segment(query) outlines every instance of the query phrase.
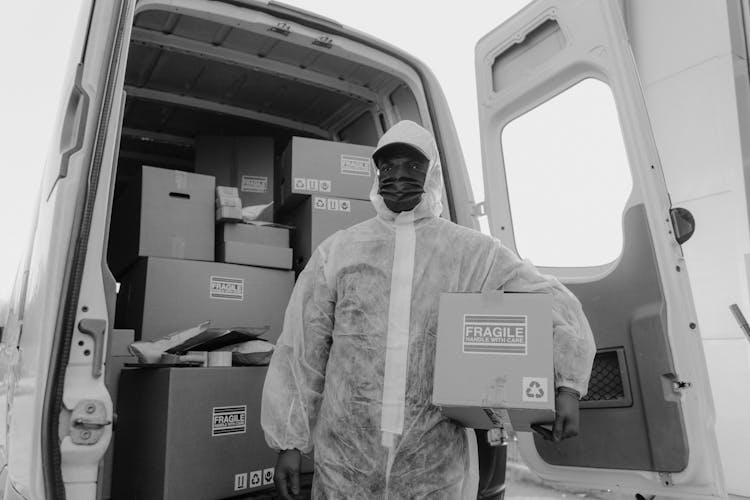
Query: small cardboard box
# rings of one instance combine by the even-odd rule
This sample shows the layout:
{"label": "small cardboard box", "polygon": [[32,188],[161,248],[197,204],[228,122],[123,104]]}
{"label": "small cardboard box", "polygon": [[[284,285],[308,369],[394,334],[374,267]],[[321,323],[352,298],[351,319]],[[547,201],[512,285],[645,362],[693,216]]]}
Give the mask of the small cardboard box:
{"label": "small cardboard box", "polygon": [[294,251],[294,269],[298,272],[304,268],[315,249],[327,238],[339,230],[347,228],[376,216],[376,211],[370,201],[353,200],[318,196],[307,197],[296,209],[281,219],[284,223],[293,227],[292,236],[292,244]]}
{"label": "small cardboard box", "polygon": [[[261,397],[267,367],[210,367],[205,368],[166,368],[156,369],[128,368],[122,371],[118,405],[117,440],[115,445],[113,499],[159,499],[170,500],[226,498],[274,489],[273,474],[278,454],[267,447],[260,423]],[[302,472],[311,472],[311,462],[303,459]]]}
{"label": "small cardboard box", "polygon": [[367,201],[375,178],[370,162],[374,147],[298,137],[293,137],[282,156],[277,200],[284,209],[290,209],[302,202],[307,195],[315,195],[345,198]]}
{"label": "small cardboard box", "polygon": [[289,270],[292,269],[293,257],[293,252],[291,248],[282,248],[275,246],[247,243],[235,241],[226,241],[220,243],[217,247],[217,257],[220,262]]}
{"label": "small cardboard box", "polygon": [[114,202],[108,250],[108,262],[113,273],[118,276],[139,257],[149,256],[214,261],[214,177],[153,167],[143,166],[139,175]]}
{"label": "small cardboard box", "polygon": [[156,258],[140,259],[123,278],[117,299],[116,328],[134,328],[137,340],[155,340],[174,332],[195,326],[205,321],[211,321],[211,327],[221,328],[270,326],[270,330],[263,338],[275,342],[281,332],[284,313],[291,294],[294,282],[294,272],[288,271],[222,263]]}
{"label": "small cardboard box", "polygon": [[271,246],[285,248],[289,248],[290,244],[289,230],[285,228],[241,223],[223,223],[217,226],[216,233],[217,242],[224,242],[231,241]]}
{"label": "small cardboard box", "polygon": [[492,291],[483,293],[442,293],[440,299],[434,378],[433,403],[442,408],[443,413],[466,427],[484,429],[510,424],[517,431],[529,431],[532,423],[551,423],[554,419],[554,391],[553,342],[551,312],[551,295],[541,293],[519,293]]}

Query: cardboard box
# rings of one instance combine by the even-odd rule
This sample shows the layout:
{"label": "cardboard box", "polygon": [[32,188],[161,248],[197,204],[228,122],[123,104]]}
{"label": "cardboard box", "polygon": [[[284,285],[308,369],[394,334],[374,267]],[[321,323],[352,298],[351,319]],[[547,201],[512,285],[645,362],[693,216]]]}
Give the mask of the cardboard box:
{"label": "cardboard box", "polygon": [[220,186],[216,186],[216,208],[225,207],[235,207],[242,208],[242,203],[240,198],[238,189],[236,187]]}
{"label": "cardboard box", "polygon": [[212,327],[226,328],[248,326],[252,327],[268,325],[272,328],[264,338],[275,343],[281,331],[284,313],[293,288],[294,273],[287,271],[222,263],[156,258],[140,259],[123,278],[117,301],[116,324],[117,328],[133,328],[136,332],[136,340],[154,340],[209,320]]}
{"label": "cardboard box", "polygon": [[[260,424],[261,395],[267,367],[126,369],[122,373],[118,406],[120,410],[116,433],[113,499],[163,499],[168,500],[225,498],[274,488],[272,477],[278,454],[267,447]],[[311,461],[303,460],[302,472],[311,472]]]}
{"label": "cardboard box", "polygon": [[374,147],[298,137],[293,137],[282,156],[277,200],[284,209],[291,209],[303,201],[306,195],[347,198],[367,201],[375,178],[371,165],[371,157]]}
{"label": "cardboard box", "polygon": [[214,261],[214,177],[172,170],[143,166],[138,178],[127,187],[125,192],[114,201],[108,250],[108,260],[110,268],[117,277],[140,256],[159,257]]}
{"label": "cardboard box", "polygon": [[[274,143],[272,137],[230,137],[198,136],[195,143],[196,161],[195,172],[215,175],[217,185],[237,187],[243,207],[266,204],[274,201]],[[260,220],[273,222],[273,210],[262,213]]]}
{"label": "cardboard box", "polygon": [[216,231],[216,236],[217,242],[222,242],[231,241],[271,246],[285,248],[289,248],[290,244],[289,229],[277,227],[240,223],[224,223],[217,226]]}
{"label": "cardboard box", "polygon": [[495,291],[484,293],[443,293],[440,298],[433,392],[433,403],[442,408],[443,413],[466,427],[484,429],[510,424],[517,431],[530,431],[531,423],[548,423],[554,420],[554,389],[553,344],[550,295],[539,293],[515,293]]}
{"label": "cardboard box", "polygon": [[220,262],[289,270],[292,269],[293,257],[293,252],[291,248],[282,248],[273,246],[232,241],[220,242],[217,248],[217,257]]}
{"label": "cardboard box", "polygon": [[292,234],[292,246],[294,250],[294,269],[298,272],[304,268],[315,249],[327,238],[339,230],[347,228],[376,216],[376,211],[370,201],[352,200],[318,196],[309,197],[290,213],[282,217],[282,221],[286,224],[294,227]]}
{"label": "cardboard box", "polygon": [[237,222],[242,221],[242,209],[239,207],[223,206],[216,209],[216,216],[215,218],[217,222],[223,222],[227,221],[232,222]]}

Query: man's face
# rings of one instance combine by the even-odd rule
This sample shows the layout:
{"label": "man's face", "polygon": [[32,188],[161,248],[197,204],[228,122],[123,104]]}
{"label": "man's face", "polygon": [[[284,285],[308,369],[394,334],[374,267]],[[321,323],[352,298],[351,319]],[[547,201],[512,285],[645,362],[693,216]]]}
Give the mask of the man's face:
{"label": "man's face", "polygon": [[417,206],[421,200],[421,196],[424,192],[424,185],[429,165],[429,160],[417,150],[406,145],[395,144],[379,152],[375,159],[379,172],[379,193],[383,198],[386,205],[390,210],[397,213],[411,210]]}

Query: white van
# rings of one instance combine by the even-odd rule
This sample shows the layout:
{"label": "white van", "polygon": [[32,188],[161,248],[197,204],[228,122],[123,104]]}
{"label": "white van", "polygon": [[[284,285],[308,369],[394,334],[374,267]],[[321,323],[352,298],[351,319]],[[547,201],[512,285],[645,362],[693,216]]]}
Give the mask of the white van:
{"label": "white van", "polygon": [[[274,136],[279,142],[296,135],[369,145],[400,119],[416,120],[436,135],[446,179],[445,217],[476,230],[486,214],[491,233],[517,250],[516,221],[503,152],[505,125],[590,78],[608,85],[615,103],[633,185],[622,211],[622,246],[616,259],[596,266],[541,268],[560,277],[581,300],[595,335],[598,349],[589,395],[581,402],[581,435],[556,446],[520,432],[517,445],[528,467],[546,481],[589,490],[612,490],[661,498],[724,498],[730,492],[750,496],[745,469],[750,460],[746,417],[720,421],[725,438],[719,447],[713,397],[720,403],[720,415],[747,411],[736,395],[747,397],[747,345],[727,308],[731,303],[748,304],[745,264],[748,236],[744,167],[748,137],[747,1],[536,0],[480,41],[475,52],[486,193],[484,203],[475,203],[454,124],[439,84],[427,67],[399,49],[325,18],[268,0],[87,0],[80,19],[55,138],[44,172],[34,230],[15,284],[2,350],[5,381],[0,416],[6,425],[0,441],[1,485],[5,499],[109,499],[102,478],[102,460],[113,437],[113,402],[105,383],[107,346],[113,326],[117,286],[106,260],[112,202],[119,165],[126,161],[189,169],[194,137],[202,132],[243,130]],[[502,497],[503,451],[481,440],[481,499]],[[733,375],[734,401],[710,389],[705,352],[714,354],[711,376]],[[700,223],[686,256],[680,244],[693,233],[688,214],[673,209],[676,202],[692,211]],[[71,433],[92,430],[85,444],[74,444]],[[549,226],[566,224],[549,213]]]}

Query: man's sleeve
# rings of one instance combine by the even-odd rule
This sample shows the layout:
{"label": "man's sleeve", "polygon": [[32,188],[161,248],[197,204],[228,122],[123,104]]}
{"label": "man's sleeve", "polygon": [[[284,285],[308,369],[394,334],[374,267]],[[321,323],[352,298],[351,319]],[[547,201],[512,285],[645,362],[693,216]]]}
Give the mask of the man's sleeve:
{"label": "man's sleeve", "polygon": [[555,373],[555,387],[569,387],[579,392],[581,397],[586,395],[594,356],[596,351],[593,335],[579,300],[563,285],[554,277],[541,274],[530,262],[519,259],[511,250],[498,243],[499,253],[490,273],[495,275],[493,281],[508,291],[531,292],[543,292],[552,294],[553,354]]}
{"label": "man's sleeve", "polygon": [[321,402],[334,322],[335,290],[326,277],[326,252],[324,243],[314,254],[297,280],[285,314],[283,330],[269,365],[262,396],[261,422],[268,445],[275,450],[297,449],[308,454],[312,448],[311,434],[316,422]]}

